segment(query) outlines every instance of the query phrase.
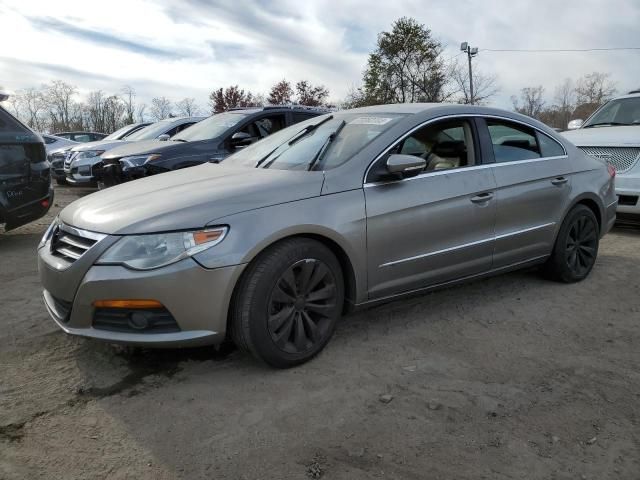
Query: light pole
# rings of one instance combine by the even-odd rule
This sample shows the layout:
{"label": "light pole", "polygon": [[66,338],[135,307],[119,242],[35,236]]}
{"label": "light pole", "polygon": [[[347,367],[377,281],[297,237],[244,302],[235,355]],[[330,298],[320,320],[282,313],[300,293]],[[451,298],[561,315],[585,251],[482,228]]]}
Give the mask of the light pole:
{"label": "light pole", "polygon": [[461,45],[460,50],[467,53],[468,59],[469,76],[470,96],[470,104],[474,105],[474,92],[473,86],[472,63],[472,58],[478,54],[478,47],[471,47],[468,42],[463,42]]}

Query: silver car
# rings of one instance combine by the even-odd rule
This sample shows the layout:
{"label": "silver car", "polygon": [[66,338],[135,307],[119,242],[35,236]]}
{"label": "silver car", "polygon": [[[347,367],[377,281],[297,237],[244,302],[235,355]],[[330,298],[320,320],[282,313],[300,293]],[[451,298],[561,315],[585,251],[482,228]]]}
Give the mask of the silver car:
{"label": "silver car", "polygon": [[227,337],[273,367],[289,367],[310,359],[326,345],[344,312],[463,281],[539,264],[550,278],[568,283],[585,279],[595,263],[600,239],[615,222],[614,171],[601,161],[588,156],[541,123],[515,113],[472,106],[433,104],[398,104],[349,110],[316,117],[282,130],[234,154],[220,164],[207,164],[139,180],[87,196],[66,207],[47,231],[37,250],[46,307],[58,326],[68,333],[111,342],[148,346],[182,346],[220,343]]}

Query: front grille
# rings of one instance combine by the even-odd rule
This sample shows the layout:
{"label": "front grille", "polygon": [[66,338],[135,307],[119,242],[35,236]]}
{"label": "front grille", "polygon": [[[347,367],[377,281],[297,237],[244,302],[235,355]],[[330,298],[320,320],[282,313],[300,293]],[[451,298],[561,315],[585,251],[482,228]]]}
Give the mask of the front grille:
{"label": "front grille", "polygon": [[625,206],[634,206],[637,204],[638,200],[638,196],[634,195],[619,195],[618,198],[618,205]]}
{"label": "front grille", "polygon": [[69,168],[73,160],[78,154],[78,152],[76,152],[68,151],[65,157],[64,164],[65,168]]}
{"label": "front grille", "polygon": [[640,155],[640,148],[634,147],[580,147],[586,154],[605,161],[613,166],[619,174],[631,169],[639,159]]}
{"label": "front grille", "polygon": [[73,263],[78,259],[97,242],[97,238],[90,238],[81,235],[80,231],[73,229],[73,232],[68,228],[63,225],[58,225],[54,230],[51,239],[51,251],[53,255],[64,259],[69,262]]}
{"label": "front grille", "polygon": [[165,308],[149,309],[97,308],[94,313],[93,324],[93,328],[103,330],[128,333],[172,333],[179,332],[180,328],[169,311]]}

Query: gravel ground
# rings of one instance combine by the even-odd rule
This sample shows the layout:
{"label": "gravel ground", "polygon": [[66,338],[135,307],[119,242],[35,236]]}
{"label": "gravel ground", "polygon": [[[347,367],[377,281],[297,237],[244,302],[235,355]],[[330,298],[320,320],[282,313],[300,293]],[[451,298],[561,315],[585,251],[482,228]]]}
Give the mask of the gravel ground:
{"label": "gravel ground", "polygon": [[270,370],[231,348],[151,351],[133,351],[66,336],[53,325],[41,303],[34,248],[54,213],[85,190],[60,188],[50,217],[0,237],[0,479],[64,478],[155,479],[369,479],[373,478],[442,479],[516,478],[569,479],[640,479],[640,230],[616,230],[604,238],[593,274],[581,284],[561,285],[545,281],[534,271],[519,272],[397,302],[346,317],[326,350],[311,363],[286,371]]}

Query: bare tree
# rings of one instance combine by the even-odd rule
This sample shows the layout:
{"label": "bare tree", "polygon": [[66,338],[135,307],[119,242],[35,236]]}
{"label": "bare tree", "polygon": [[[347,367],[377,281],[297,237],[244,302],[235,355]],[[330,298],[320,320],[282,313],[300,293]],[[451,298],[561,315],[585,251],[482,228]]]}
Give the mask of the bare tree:
{"label": "bare tree", "polygon": [[145,122],[145,111],[147,107],[146,103],[142,103],[137,106],[137,121],[140,122]]}
{"label": "bare tree", "polygon": [[512,102],[515,110],[520,113],[531,117],[538,118],[542,111],[545,104],[543,97],[544,93],[544,87],[540,85],[536,87],[528,87],[521,89],[520,97],[519,99],[515,96],[511,97]]}
{"label": "bare tree", "polygon": [[156,97],[152,99],[151,114],[152,118],[157,121],[167,118],[171,117],[171,103],[166,97],[162,96],[163,97]]}
{"label": "bare tree", "polygon": [[175,103],[177,109],[178,115],[189,117],[194,116],[199,114],[200,110],[199,106],[196,103],[195,98],[185,98]]}
{"label": "bare tree", "polygon": [[599,72],[595,72],[585,75],[577,81],[576,90],[577,104],[587,104],[602,105],[612,98],[616,91],[615,84],[609,78],[611,75]]}
{"label": "bare tree", "polygon": [[71,128],[72,119],[77,122],[77,117],[78,109],[74,98],[77,93],[77,87],[60,80],[55,80],[43,87],[43,95],[46,101],[51,122],[51,127],[54,131],[59,130],[67,130]]}
{"label": "bare tree", "polygon": [[495,95],[499,92],[496,77],[492,75],[486,75],[478,70],[474,71],[473,76],[473,81],[474,89],[473,98],[471,98],[469,76],[469,72],[467,66],[456,63],[451,67],[451,79],[454,85],[454,91],[458,94],[457,102],[461,104],[474,104],[479,105],[486,104],[488,99]]}
{"label": "bare tree", "polygon": [[556,126],[561,128],[565,128],[571,119],[576,106],[576,95],[573,82],[570,78],[566,78],[561,85],[556,86],[554,98],[555,104],[554,106],[558,117],[553,126]]}
{"label": "bare tree", "polygon": [[136,106],[135,102],[136,92],[134,88],[128,85],[124,85],[122,89],[122,93],[124,97],[125,112],[126,118],[126,123],[130,124],[135,122],[135,118]]}

